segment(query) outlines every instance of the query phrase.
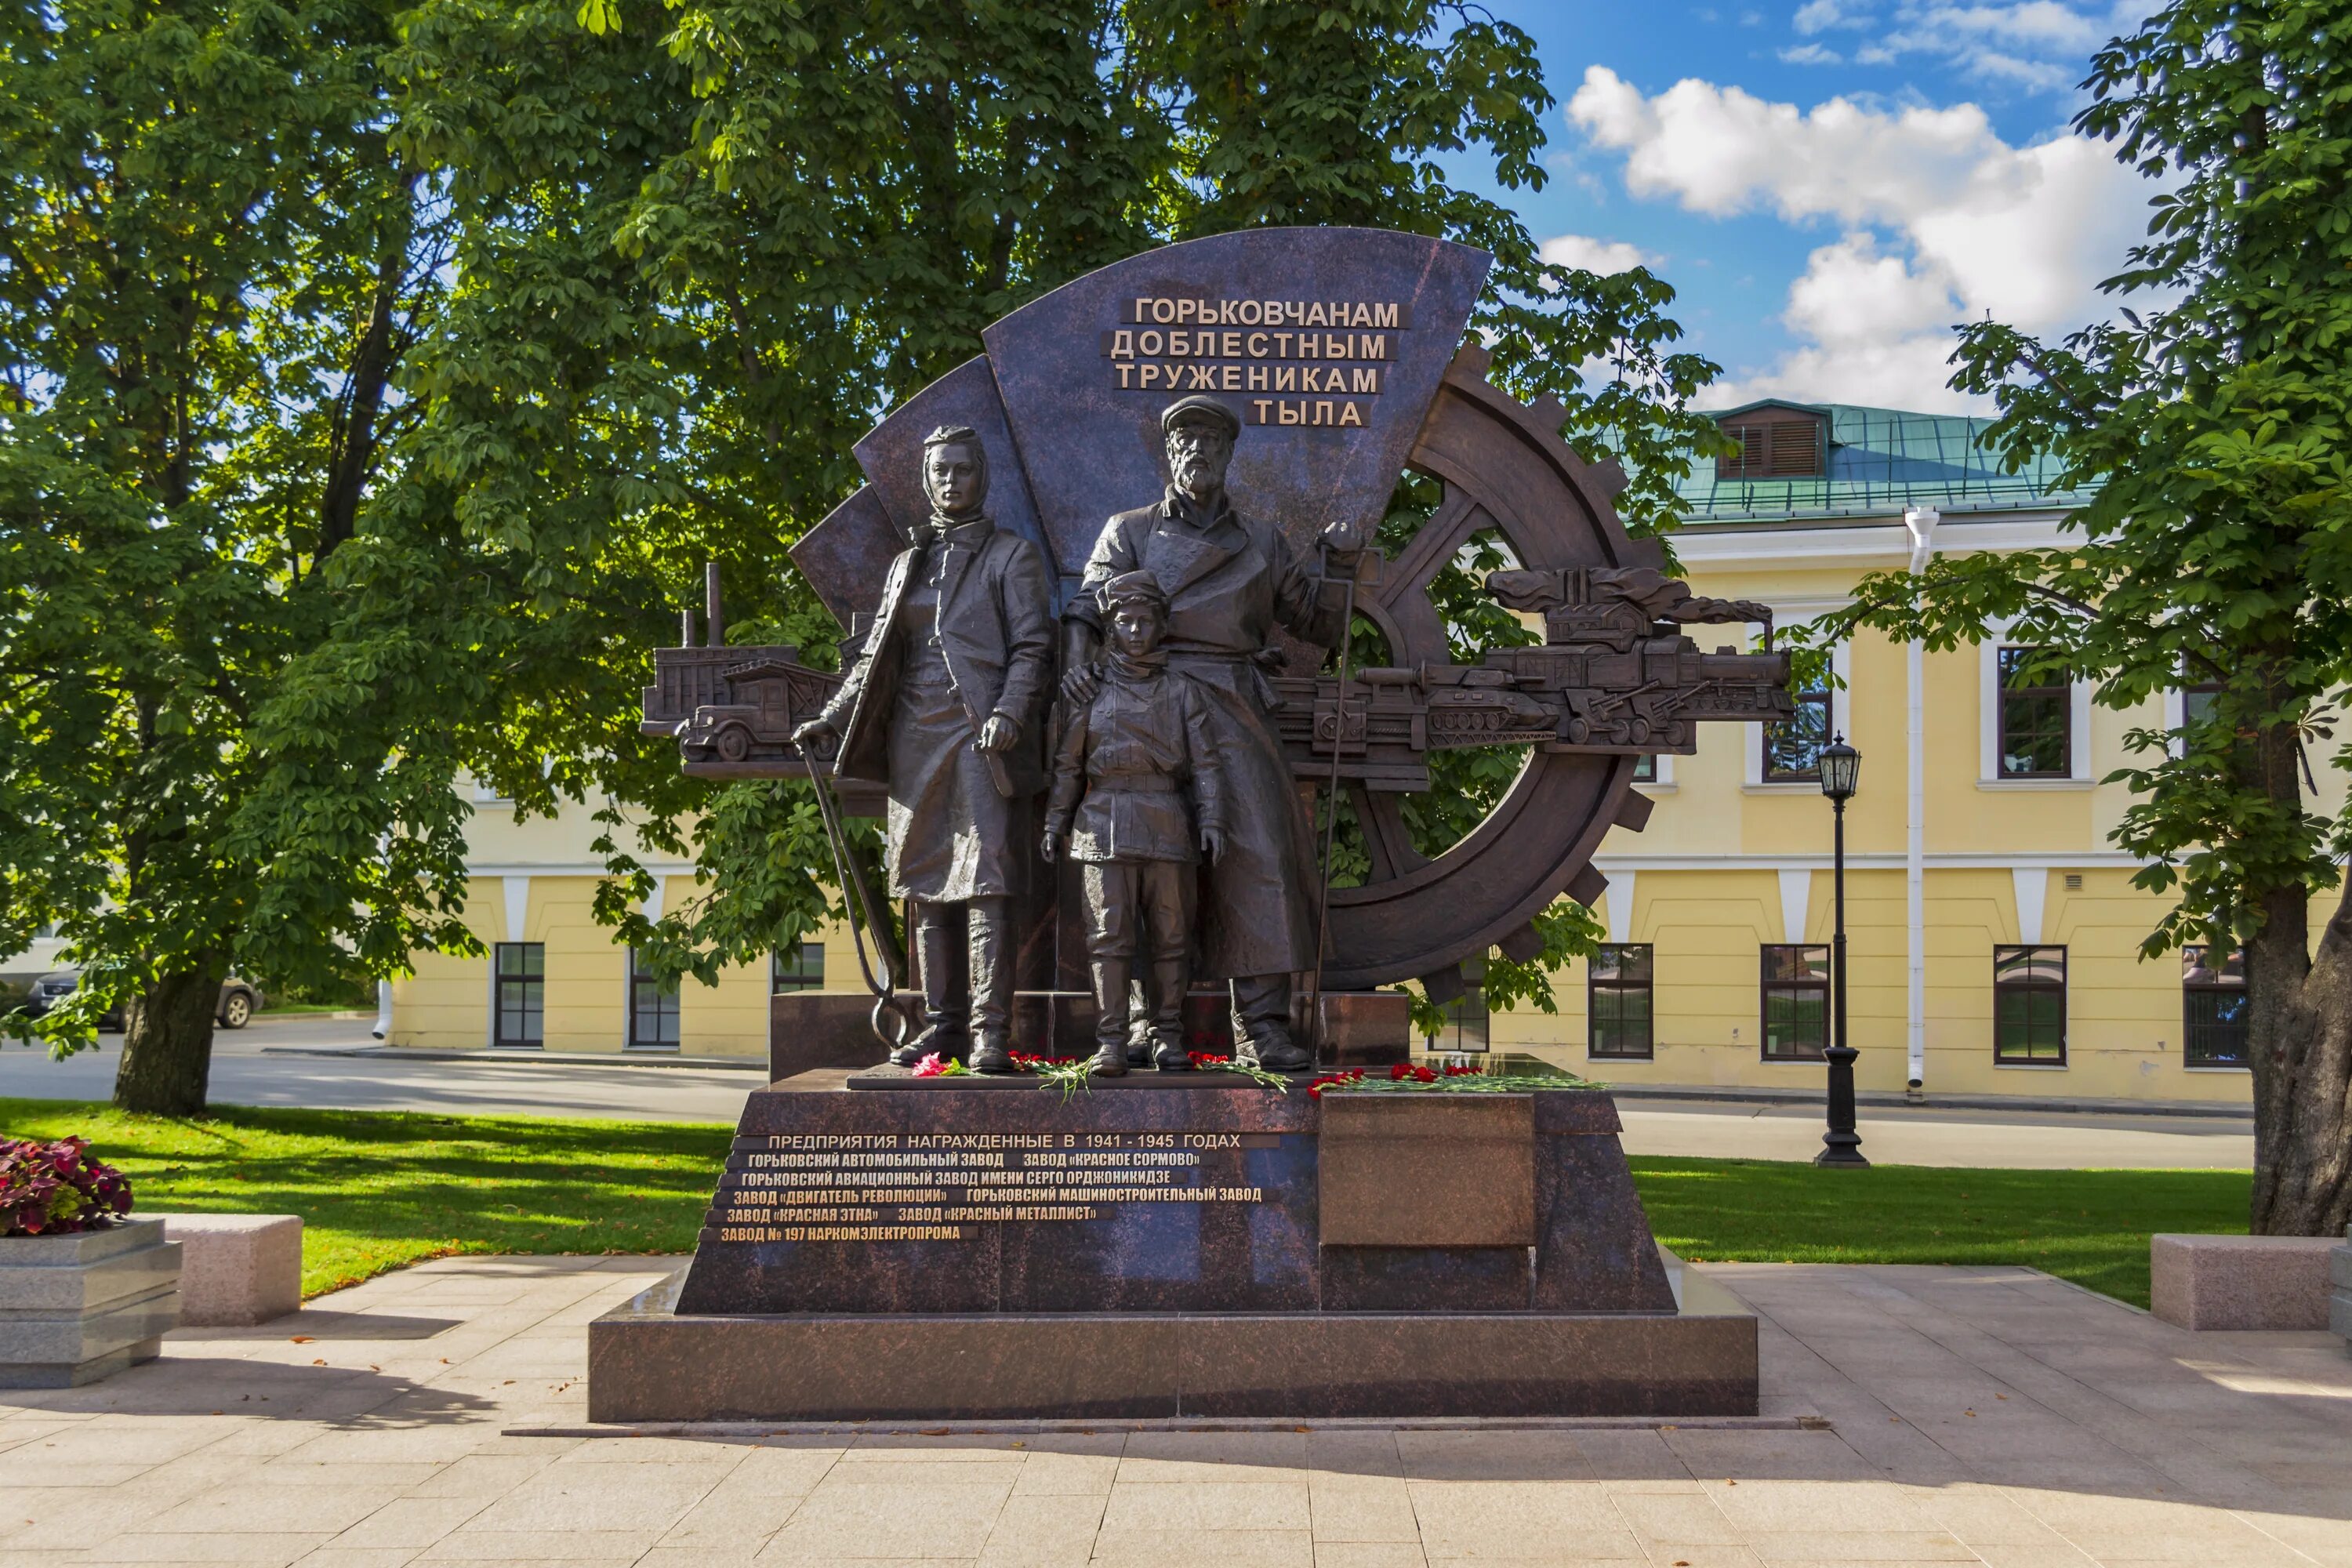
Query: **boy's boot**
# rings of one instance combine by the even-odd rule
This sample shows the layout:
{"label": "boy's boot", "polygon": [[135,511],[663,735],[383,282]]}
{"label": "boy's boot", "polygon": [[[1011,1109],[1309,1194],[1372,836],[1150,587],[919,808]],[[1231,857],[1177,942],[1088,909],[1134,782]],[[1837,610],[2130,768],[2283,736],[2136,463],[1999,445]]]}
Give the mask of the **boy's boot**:
{"label": "boy's boot", "polygon": [[1086,1068],[1089,1075],[1109,1077],[1124,1076],[1129,1069],[1128,1045],[1131,963],[1127,958],[1103,956],[1091,959],[1092,978],[1098,1011],[1097,1036],[1097,1048]]}

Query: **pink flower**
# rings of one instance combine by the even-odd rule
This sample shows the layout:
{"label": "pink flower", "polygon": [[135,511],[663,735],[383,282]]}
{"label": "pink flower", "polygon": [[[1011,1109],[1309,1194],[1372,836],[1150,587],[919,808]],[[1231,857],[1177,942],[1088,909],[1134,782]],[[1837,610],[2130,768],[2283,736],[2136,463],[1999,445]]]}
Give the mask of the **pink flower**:
{"label": "pink flower", "polygon": [[936,1052],[925,1056],[917,1063],[913,1075],[918,1078],[925,1078],[941,1076],[945,1070],[941,1055]]}

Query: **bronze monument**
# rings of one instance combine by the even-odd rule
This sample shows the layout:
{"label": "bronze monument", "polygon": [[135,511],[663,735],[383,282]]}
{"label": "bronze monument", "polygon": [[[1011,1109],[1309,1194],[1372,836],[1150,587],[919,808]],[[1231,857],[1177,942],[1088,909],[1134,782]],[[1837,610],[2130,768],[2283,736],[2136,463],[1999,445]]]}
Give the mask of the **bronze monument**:
{"label": "bronze monument", "polygon": [[1049,862],[1067,849],[1081,868],[1089,961],[1097,1015],[1097,1050],[1088,1067],[1095,1076],[1123,1076],[1128,1069],[1130,981],[1140,984],[1152,1064],[1163,1072],[1192,1069],[1181,1018],[1192,972],[1195,862],[1204,854],[1213,867],[1222,862],[1233,835],[1211,700],[1191,678],[1171,668],[1162,637],[1169,619],[1169,595],[1152,573],[1136,570],[1109,580],[1097,594],[1097,609],[1108,619],[1107,650],[1093,668],[1093,695],[1068,701],[1063,711],[1042,851]]}
{"label": "bronze monument", "polygon": [[[1749,1415],[1759,1408],[1754,1315],[1656,1246],[1622,1152],[1611,1097],[1570,1076],[1459,1079],[1409,1067],[1370,1086],[1188,1068],[1192,1046],[1278,1070],[1403,1057],[1403,980],[1444,1002],[1487,950],[1536,956],[1534,918],[1562,895],[1591,902],[1604,885],[1590,861],[1603,835],[1647,817],[1633,773],[1643,753],[1692,752],[1700,722],[1786,719],[1788,667],[1761,605],[1696,598],[1614,513],[1622,476],[1563,442],[1564,409],[1498,391],[1467,328],[1489,258],[1465,245],[1375,230],[1256,229],[1167,247],[1076,279],[986,329],[986,352],[912,396],[856,446],[867,482],[792,548],[793,562],[845,631],[844,678],[809,668],[791,647],[727,647],[714,590],[708,646],[659,649],[641,721],[700,777],[813,777],[856,930],[891,927],[842,848],[842,813],[887,818],[891,892],[909,901],[925,1023],[884,1068],[845,995],[772,997],[770,1086],[750,1093],[690,1267],[590,1328],[589,1407],[595,1421]],[[1417,846],[1401,806],[1444,750],[1509,746],[1525,759],[1484,822],[1450,847]],[[1475,537],[1497,540],[1516,564],[1485,584],[1502,605],[1542,620],[1540,643],[1457,652],[1430,588]],[[1309,821],[1333,819],[1343,795],[1370,864],[1360,886],[1327,886]],[[1406,469],[1435,482],[1440,500],[1386,561],[1368,546]],[[1687,626],[1762,622],[1764,651],[1700,650]],[[1387,663],[1359,669],[1342,657],[1353,612],[1379,628]],[[903,1065],[969,1034],[974,1075],[916,1072]],[[1014,1052],[1076,1056],[1092,1071],[1005,1072]],[[895,952],[873,974],[875,1033],[897,1000]],[[1128,1072],[1138,1025],[1160,1072]],[[817,1065],[863,1067],[845,1079],[794,1077]],[[1192,969],[1224,988],[1184,999]]]}
{"label": "bronze monument", "polygon": [[909,926],[923,985],[924,1027],[890,1055],[902,1067],[931,1054],[969,1058],[975,1071],[1012,1071],[1010,1016],[1013,987],[1012,908],[1025,881],[1031,801],[1043,784],[1035,715],[1050,678],[1053,642],[1044,566],[1029,541],[998,531],[983,509],[989,485],[985,454],[974,431],[961,426],[938,428],[923,443],[923,480],[933,509],[928,523],[890,566],[870,633],[829,704],[792,735],[805,751],[836,742],[835,775],[887,784],[889,893],[911,903]]}
{"label": "bronze monument", "polygon": [[[1236,513],[1227,496],[1226,476],[1241,426],[1239,416],[1213,397],[1190,396],[1171,404],[1160,416],[1171,479],[1160,501],[1112,516],[1093,548],[1080,583],[1084,591],[1138,570],[1151,573],[1170,596],[1167,654],[1172,669],[1192,679],[1207,696],[1230,808],[1228,843],[1203,878],[1200,973],[1229,982],[1235,1053],[1274,1071],[1312,1067],[1314,1053],[1291,1037],[1292,975],[1318,967],[1313,903],[1318,877],[1312,835],[1272,717],[1278,701],[1268,671],[1280,666],[1276,627],[1326,648],[1344,637],[1342,586],[1331,574],[1309,575],[1276,527]],[[1100,630],[1097,612],[1082,590],[1065,610],[1063,693],[1079,702],[1094,695]],[[1352,574],[1363,542],[1352,523],[1339,521],[1323,531],[1316,545],[1336,567]]]}

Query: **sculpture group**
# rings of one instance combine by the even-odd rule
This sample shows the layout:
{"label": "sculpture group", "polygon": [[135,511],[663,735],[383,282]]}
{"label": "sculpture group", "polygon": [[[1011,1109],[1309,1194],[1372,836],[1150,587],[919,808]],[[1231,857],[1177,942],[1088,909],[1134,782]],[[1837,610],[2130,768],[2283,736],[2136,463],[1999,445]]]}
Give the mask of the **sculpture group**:
{"label": "sculpture group", "polygon": [[[1190,1070],[1180,1016],[1193,973],[1228,983],[1236,1058],[1276,1072],[1312,1067],[1314,1052],[1291,1036],[1292,976],[1318,965],[1313,904],[1318,874],[1308,825],[1275,721],[1278,629],[1328,649],[1347,635],[1346,592],[1364,547],[1353,525],[1335,522],[1318,537],[1311,570],[1271,520],[1237,514],[1225,490],[1241,418],[1216,398],[1191,395],[1161,412],[1169,484],[1160,500],[1109,518],[1055,633],[1046,567],[1034,544],[995,527],[986,511],[987,458],[972,429],[943,426],[926,438],[921,463],[932,515],[890,566],[869,630],[832,700],[793,735],[804,752],[835,752],[835,776],[885,785],[889,893],[908,901],[922,985],[923,1027],[891,1054],[904,1067],[935,1054],[987,1073],[1013,1072],[1013,905],[1034,864],[1066,855],[1078,865],[1086,905],[1087,950],[1098,1019],[1092,1073],[1125,1074],[1132,1050],[1163,1072]],[[1043,822],[1035,816],[1050,743],[1054,775]],[[1131,1029],[1132,994],[1140,989],[1146,1029]]]}
{"label": "sculpture group", "polygon": [[[1766,606],[1703,599],[1670,577],[1658,542],[1630,536],[1612,506],[1623,473],[1568,447],[1559,405],[1520,402],[1487,381],[1486,352],[1464,336],[1490,258],[1448,241],[1370,229],[1254,229],[1149,251],[1075,279],[986,328],[985,350],[914,394],[855,445],[865,481],[791,546],[793,566],[845,631],[844,674],[803,665],[796,647],[729,642],[711,567],[707,638],[656,650],[640,731],[675,742],[687,773],[712,779],[814,778],[878,1035],[899,1062],[959,1054],[985,1072],[1012,1067],[1013,1050],[1091,1051],[1106,1074],[1151,1060],[1181,1071],[1181,1044],[1224,1035],[1180,999],[1190,977],[1228,993],[1235,1055],[1271,1068],[1306,1068],[1312,1045],[1359,1050],[1406,1045],[1393,1005],[1353,999],[1411,981],[1440,1005],[1462,994],[1469,967],[1495,950],[1525,963],[1544,950],[1537,918],[1561,896],[1593,903],[1605,885],[1591,860],[1608,831],[1640,828],[1650,802],[1633,787],[1642,753],[1690,753],[1705,723],[1784,721],[1792,711]],[[1465,650],[1432,592],[1481,535],[1511,559],[1485,586],[1541,639]],[[1433,847],[1410,797],[1441,786],[1444,752],[1507,747],[1524,759],[1474,828]],[[781,1060],[831,1058],[834,1005],[779,996],[771,1021]],[[902,963],[881,880],[860,874],[842,822],[882,817],[912,963]],[[1435,485],[1436,503],[1384,563],[1363,546],[1407,470]],[[1344,805],[1359,835],[1341,886],[1323,878],[1308,816]],[[1363,668],[1327,658],[1360,614],[1386,650]],[[1761,621],[1763,649],[1700,648],[1689,629]],[[1293,1020],[1294,981],[1306,975],[1318,1000]]]}

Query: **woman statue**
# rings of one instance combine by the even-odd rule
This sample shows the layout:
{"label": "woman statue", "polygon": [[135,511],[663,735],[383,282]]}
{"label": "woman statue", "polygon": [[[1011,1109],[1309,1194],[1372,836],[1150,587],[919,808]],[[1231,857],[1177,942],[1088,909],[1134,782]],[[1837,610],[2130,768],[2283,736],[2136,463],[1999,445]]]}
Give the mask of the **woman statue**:
{"label": "woman statue", "polygon": [[919,958],[926,1026],[889,1058],[908,1067],[930,1054],[964,1058],[979,1072],[1013,1071],[1008,1028],[1015,967],[1012,909],[1034,853],[1028,811],[1044,784],[1037,709],[1051,681],[1055,636],[1045,562],[1030,541],[998,530],[982,509],[987,490],[986,456],[974,430],[960,426],[936,429],[924,443],[924,480],[933,514],[889,570],[873,626],[833,701],[793,736],[803,747],[838,735],[836,776],[887,784],[887,857],[891,896],[912,901],[911,942]]}

